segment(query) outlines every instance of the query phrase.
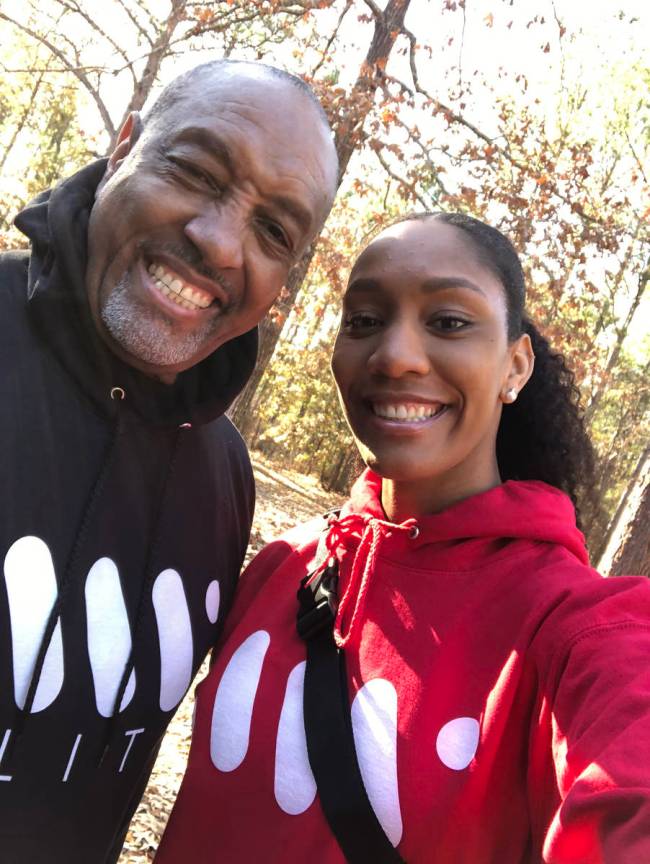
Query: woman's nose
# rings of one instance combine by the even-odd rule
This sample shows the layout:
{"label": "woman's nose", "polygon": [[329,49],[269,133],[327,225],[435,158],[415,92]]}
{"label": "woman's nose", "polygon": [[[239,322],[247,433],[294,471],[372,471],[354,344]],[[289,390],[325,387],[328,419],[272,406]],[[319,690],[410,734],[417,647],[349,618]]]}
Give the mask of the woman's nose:
{"label": "woman's nose", "polygon": [[405,322],[394,324],[386,328],[381,334],[379,343],[368,360],[368,367],[372,374],[381,375],[393,378],[398,378],[408,374],[425,375],[430,371],[431,366],[424,335],[417,326]]}

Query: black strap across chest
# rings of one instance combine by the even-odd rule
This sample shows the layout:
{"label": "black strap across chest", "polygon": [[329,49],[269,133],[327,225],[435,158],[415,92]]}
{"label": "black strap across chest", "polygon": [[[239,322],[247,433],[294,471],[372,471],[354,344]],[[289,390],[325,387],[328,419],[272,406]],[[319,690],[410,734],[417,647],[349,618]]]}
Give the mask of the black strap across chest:
{"label": "black strap across chest", "polygon": [[333,635],[333,627],[336,613],[338,568],[335,560],[331,560],[322,574],[311,582],[309,576],[302,580],[298,593],[299,609],[297,620],[298,633],[306,643],[307,655],[303,705],[308,757],[317,786],[320,802],[328,823],[349,864],[400,864],[403,860],[384,832],[371,806],[360,772],[354,742],[347,685],[344,653],[337,648]]}

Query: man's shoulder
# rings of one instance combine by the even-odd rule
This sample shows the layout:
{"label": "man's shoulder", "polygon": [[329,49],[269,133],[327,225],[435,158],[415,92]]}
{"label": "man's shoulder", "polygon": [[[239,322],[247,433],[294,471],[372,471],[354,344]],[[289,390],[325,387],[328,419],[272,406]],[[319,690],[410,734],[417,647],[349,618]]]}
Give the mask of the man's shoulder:
{"label": "man's shoulder", "polygon": [[206,455],[205,447],[209,451],[210,455],[208,462],[217,472],[223,470],[232,477],[235,473],[240,479],[251,478],[253,473],[249,453],[245,442],[236,427],[226,415],[222,415],[199,427],[199,433],[203,443],[199,451]]}
{"label": "man's shoulder", "polygon": [[201,427],[208,442],[212,442],[217,443],[222,446],[225,445],[234,452],[243,457],[249,462],[248,451],[243,438],[234,424],[225,414],[223,414]]}
{"label": "man's shoulder", "polygon": [[16,249],[0,253],[0,291],[7,292],[24,287],[27,279],[30,254],[29,249]]}
{"label": "man's shoulder", "polygon": [[[25,319],[27,307],[27,293],[29,258],[29,250],[12,250],[0,254],[0,327],[6,335],[8,327],[14,339],[19,339],[23,329],[19,322]],[[3,336],[3,342],[7,338]]]}

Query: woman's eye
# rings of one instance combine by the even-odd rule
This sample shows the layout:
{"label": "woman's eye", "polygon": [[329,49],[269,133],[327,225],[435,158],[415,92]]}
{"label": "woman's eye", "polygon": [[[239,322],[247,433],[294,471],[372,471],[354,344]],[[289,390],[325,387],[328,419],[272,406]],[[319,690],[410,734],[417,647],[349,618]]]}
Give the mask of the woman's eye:
{"label": "woman's eye", "polygon": [[433,326],[438,330],[447,333],[457,332],[466,328],[470,322],[465,319],[451,315],[437,316],[433,321]]}
{"label": "woman's eye", "polygon": [[379,318],[369,313],[359,313],[352,313],[347,315],[344,320],[344,325],[346,329],[357,332],[373,328],[380,324]]}

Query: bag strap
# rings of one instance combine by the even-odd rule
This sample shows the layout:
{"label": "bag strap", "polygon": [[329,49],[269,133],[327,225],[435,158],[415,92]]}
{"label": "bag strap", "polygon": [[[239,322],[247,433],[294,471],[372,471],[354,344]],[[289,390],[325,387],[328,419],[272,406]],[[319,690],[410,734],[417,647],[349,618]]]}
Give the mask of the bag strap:
{"label": "bag strap", "polygon": [[308,756],[325,817],[347,861],[353,864],[402,864],[403,860],[385,834],[370,804],[359,769],[354,742],[346,677],[344,652],[338,650],[333,637],[333,627],[337,606],[338,563],[331,558],[324,571],[313,580],[308,576],[302,580],[298,593],[299,609],[297,619],[298,633],[306,643],[307,654],[303,706]]}

